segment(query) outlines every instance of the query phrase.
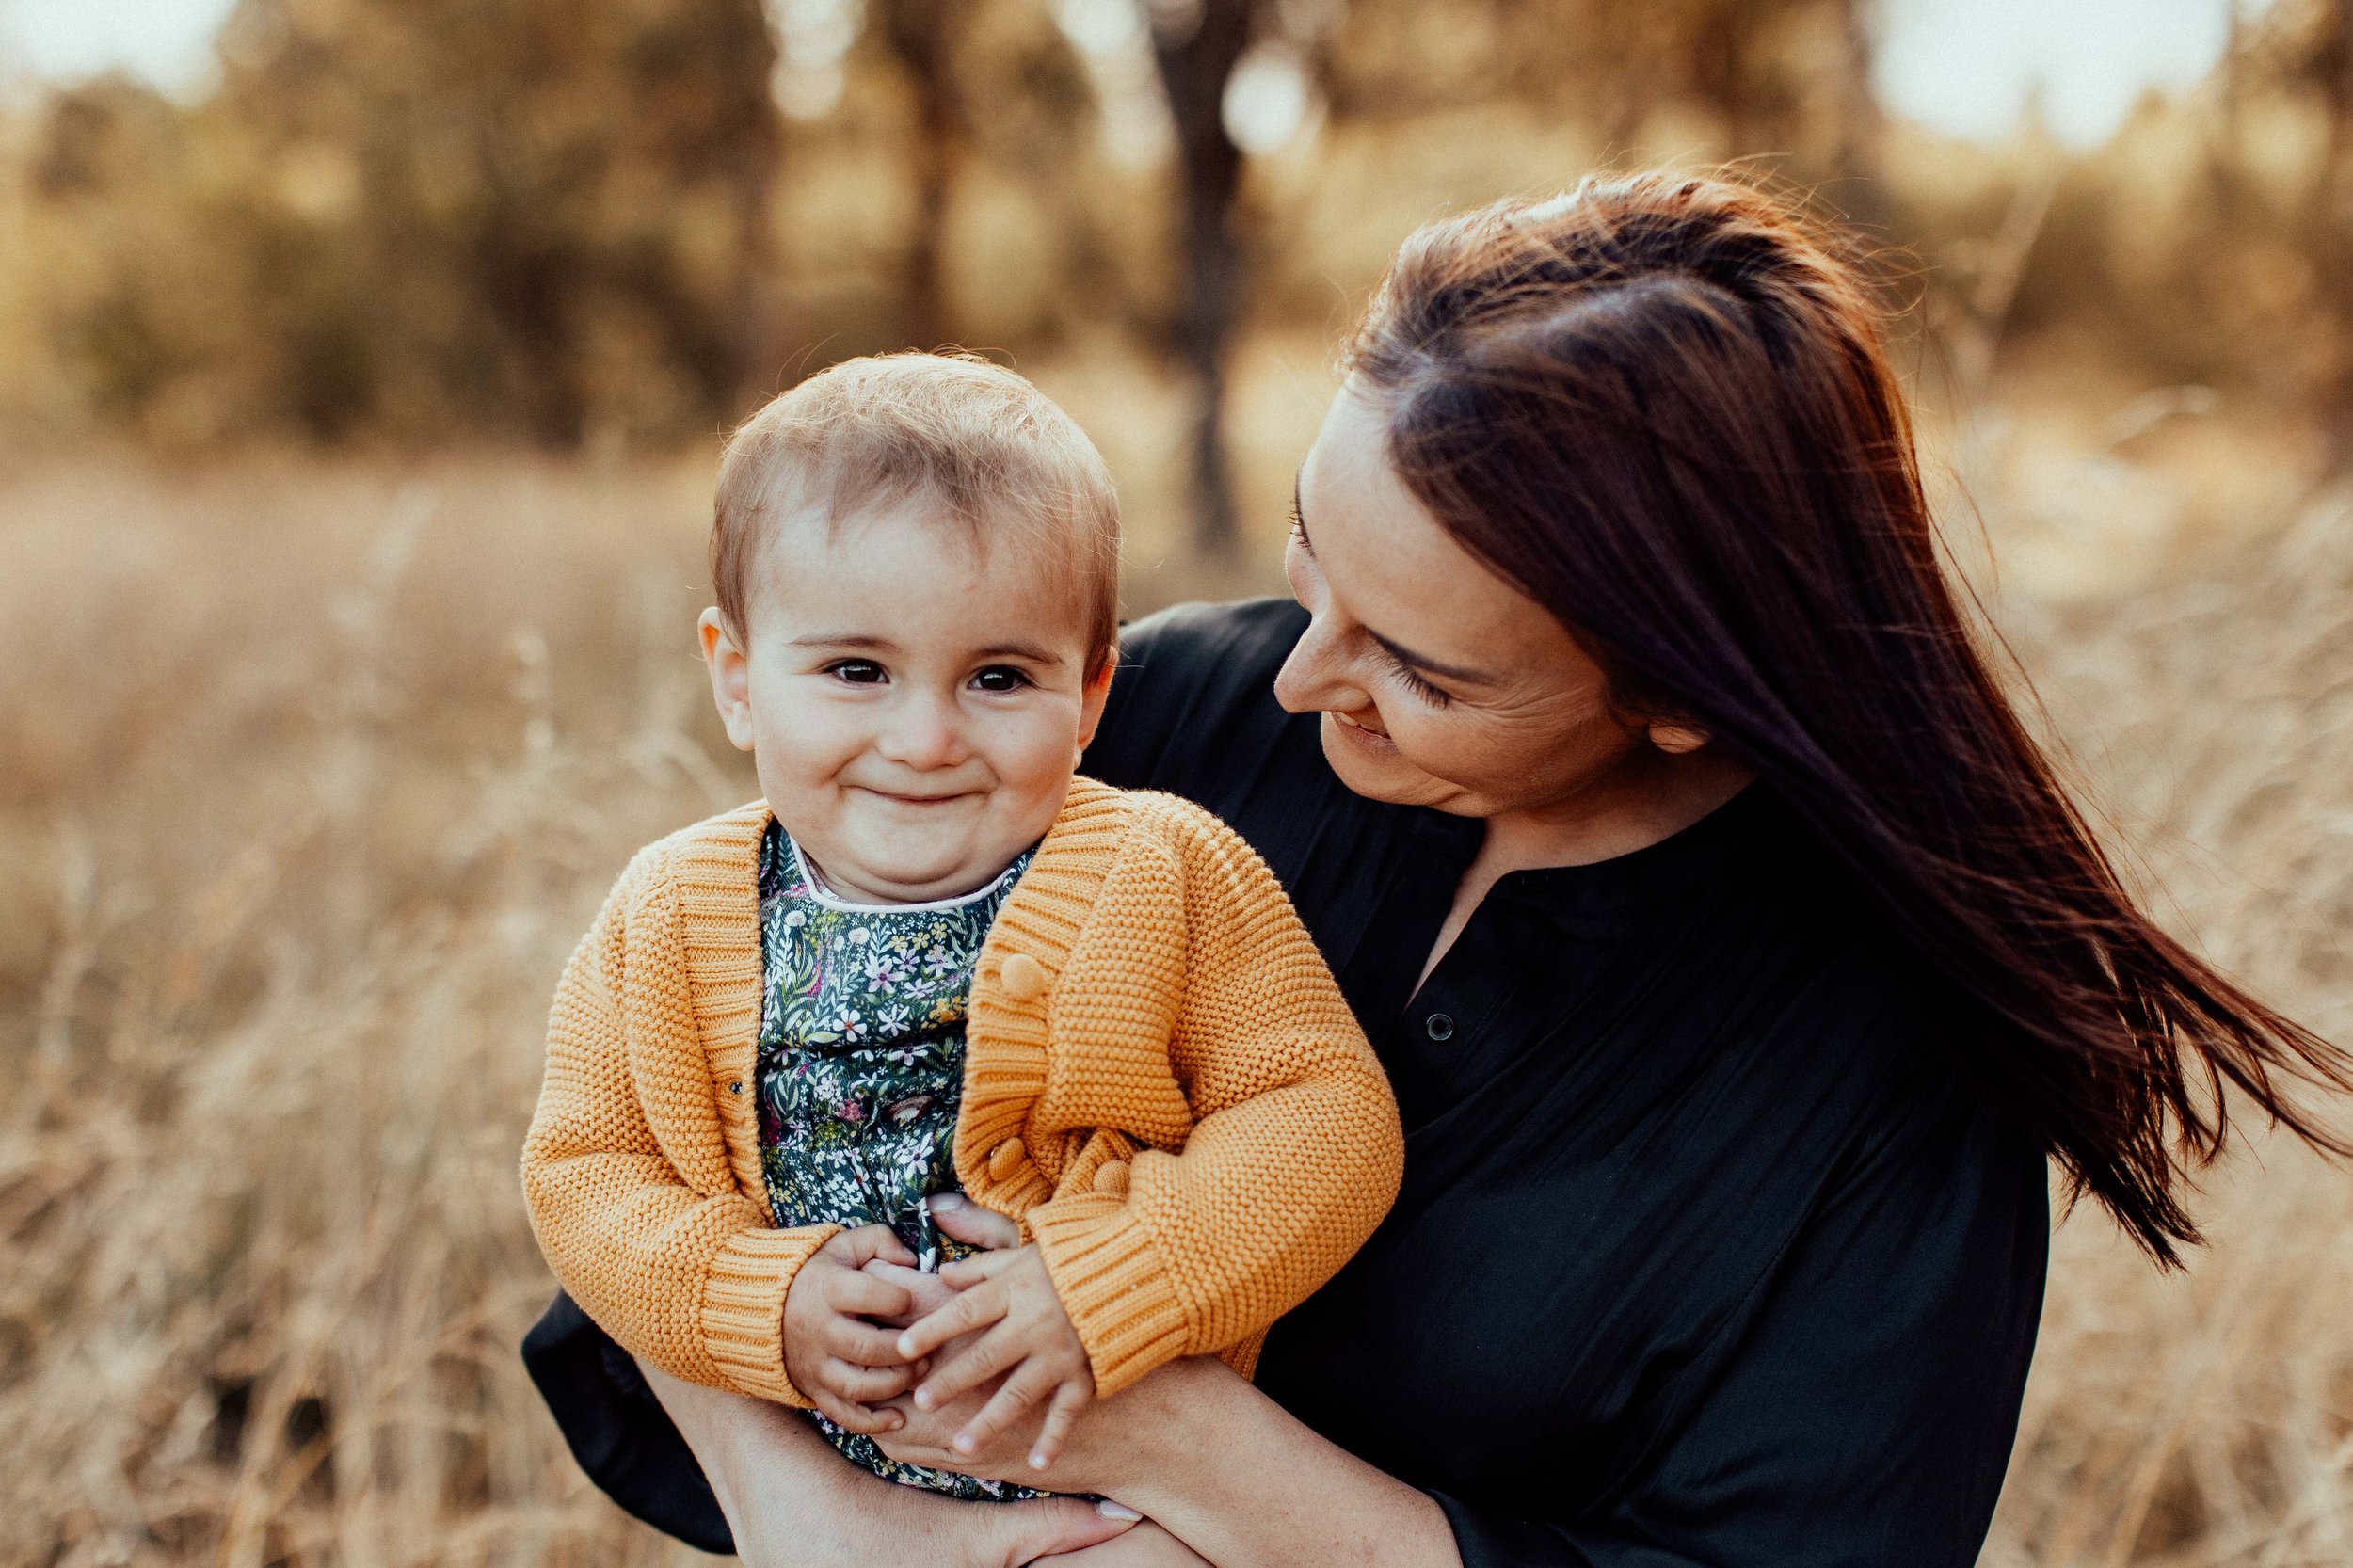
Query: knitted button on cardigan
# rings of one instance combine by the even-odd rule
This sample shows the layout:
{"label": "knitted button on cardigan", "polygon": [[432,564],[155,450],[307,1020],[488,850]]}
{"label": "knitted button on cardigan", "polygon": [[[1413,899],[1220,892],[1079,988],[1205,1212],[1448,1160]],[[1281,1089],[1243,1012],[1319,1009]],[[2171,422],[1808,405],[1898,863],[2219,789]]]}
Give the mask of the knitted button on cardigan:
{"label": "knitted button on cardigan", "polygon": [[[1399,1118],[1383,1071],[1282,889],[1253,850],[1209,813],[1174,796],[1117,791],[1081,778],[997,920],[975,965],[954,1165],[969,1196],[1016,1221],[1036,1245],[1090,1357],[1098,1395],[1112,1394],[1170,1358],[1215,1352],[1247,1375],[1267,1326],[1321,1285],[1372,1232],[1397,1193],[1403,1161]],[[762,985],[756,859],[771,813],[759,802],[660,840],[632,861],[566,968],[552,1006],[545,1081],[521,1160],[524,1191],[539,1244],[572,1298],[621,1346],[680,1378],[806,1407],[782,1368],[782,1305],[798,1267],[840,1227],[775,1228],[760,1168],[753,1075]]]}

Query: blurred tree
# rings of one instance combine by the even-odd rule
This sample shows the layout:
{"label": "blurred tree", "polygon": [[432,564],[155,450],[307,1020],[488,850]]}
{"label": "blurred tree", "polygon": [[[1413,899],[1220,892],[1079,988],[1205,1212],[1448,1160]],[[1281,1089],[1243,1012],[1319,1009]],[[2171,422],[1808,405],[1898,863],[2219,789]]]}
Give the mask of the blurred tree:
{"label": "blurred tree", "polygon": [[1852,221],[1874,226],[1884,224],[1888,209],[1882,194],[1880,154],[1886,134],[1884,120],[1871,80],[1880,8],[1873,0],[1837,0],[1832,11],[1836,39],[1836,82],[1833,90],[1835,136],[1833,163],[1839,202]]}
{"label": "blurred tree", "polygon": [[1240,530],[1223,430],[1225,382],[1233,333],[1242,307],[1244,277],[1235,215],[1243,157],[1225,120],[1225,90],[1270,0],[1148,0],[1154,54],[1176,129],[1182,225],[1183,290],[1174,332],[1176,350],[1193,381],[1192,479],[1195,544],[1207,555],[1230,558],[1239,548]]}
{"label": "blurred tree", "polygon": [[881,31],[908,82],[915,108],[910,157],[915,214],[906,268],[904,309],[909,343],[923,349],[941,345],[952,338],[945,292],[944,263],[945,236],[952,183],[968,134],[968,118],[955,71],[958,44],[974,9],[970,0],[877,0]]}
{"label": "blurred tree", "polygon": [[2307,245],[2318,264],[2317,274],[2334,322],[2334,351],[2322,395],[2331,470],[2341,472],[2353,468],[2353,0],[2325,0],[2306,72],[2325,109],[2326,141],[2309,214]]}
{"label": "blurred tree", "polygon": [[[172,345],[143,399],[210,408],[197,423],[226,432],[281,423],[329,440],[364,422],[429,435],[458,426],[569,447],[596,430],[666,436],[726,419],[778,357],[767,298],[767,200],[780,149],[767,88],[772,45],[759,0],[242,0],[222,33],[223,85],[209,102],[174,115],[173,140],[195,175],[192,193],[159,201],[127,170],[115,179],[124,205],[182,212],[185,228],[168,247],[110,256],[124,280],[96,317],[136,296],[145,335]],[[99,176],[74,172],[89,106],[71,94],[50,109],[52,218],[96,236]],[[208,280],[201,288],[175,282],[189,270]]]}

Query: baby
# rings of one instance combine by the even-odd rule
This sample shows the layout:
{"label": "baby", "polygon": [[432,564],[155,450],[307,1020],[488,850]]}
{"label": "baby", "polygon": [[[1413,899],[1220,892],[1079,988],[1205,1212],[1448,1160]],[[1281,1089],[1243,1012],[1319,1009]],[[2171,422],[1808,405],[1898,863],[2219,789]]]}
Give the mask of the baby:
{"label": "baby", "polygon": [[[1385,1077],[1277,882],[1230,828],[1178,798],[1112,790],[1074,774],[1103,710],[1116,657],[1117,504],[1099,455],[1068,417],[1013,372],[969,359],[905,354],[838,364],[769,404],[734,434],[720,464],[712,553],[717,600],[698,624],[715,699],[732,744],[753,753],[763,799],[650,845],[626,870],[559,982],[522,1177],[536,1238],[567,1290],[623,1348],[680,1378],[810,1409],[840,1449],[879,1474],[962,1497],[1021,1497],[1033,1490],[890,1462],[873,1442],[901,1420],[881,1403],[911,1390],[924,1408],[988,1388],[954,1451],[1034,1423],[1029,1463],[1048,1466],[1081,1408],[1176,1357],[1214,1352],[1247,1375],[1268,1325],[1323,1283],[1369,1236],[1397,1193],[1403,1148]],[[959,1193],[1018,1223],[1021,1246],[977,1253],[943,1235],[929,1200]],[[953,1296],[926,1315],[888,1266],[933,1269]]]}

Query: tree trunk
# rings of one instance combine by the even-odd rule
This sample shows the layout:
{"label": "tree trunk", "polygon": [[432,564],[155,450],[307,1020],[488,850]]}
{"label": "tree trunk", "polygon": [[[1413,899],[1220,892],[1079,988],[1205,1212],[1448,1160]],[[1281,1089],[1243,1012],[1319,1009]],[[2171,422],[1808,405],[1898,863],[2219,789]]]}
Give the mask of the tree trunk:
{"label": "tree trunk", "polygon": [[906,338],[914,347],[929,350],[952,342],[944,267],[947,213],[965,132],[963,110],[953,74],[954,47],[959,25],[969,9],[968,0],[886,0],[880,9],[885,35],[907,79],[915,100],[916,114],[910,172],[917,215],[905,264],[904,301]]}
{"label": "tree trunk", "polygon": [[738,236],[730,290],[733,331],[726,336],[726,416],[731,423],[776,392],[783,360],[782,333],[775,294],[776,260],[770,200],[782,164],[782,142],[769,84],[776,61],[776,43],[760,6],[752,3],[738,8],[740,49],[750,60],[737,76],[737,132],[724,164]]}
{"label": "tree trunk", "polygon": [[2353,469],[2353,0],[2329,0],[2329,34],[2318,67],[2329,121],[2325,154],[2311,218],[2311,245],[2332,312],[2337,358],[2325,392],[2329,468],[2337,475]]}
{"label": "tree trunk", "polygon": [[1230,559],[1239,553],[1240,532],[1222,424],[1228,359],[1243,296],[1243,258],[1233,218],[1242,167],[1241,152],[1225,130],[1222,108],[1226,81],[1251,39],[1255,8],[1249,0],[1205,0],[1176,26],[1161,23],[1155,27],[1155,57],[1176,125],[1181,189],[1183,294],[1175,329],[1176,346],[1193,382],[1192,481],[1195,547],[1207,557]]}
{"label": "tree trunk", "polygon": [[1881,230],[1887,224],[1888,209],[1881,185],[1879,155],[1884,134],[1884,120],[1871,85],[1876,5],[1870,0],[1837,0],[1836,20],[1840,34],[1840,70],[1836,94],[1836,138],[1833,156],[1838,201],[1851,223],[1863,229]]}

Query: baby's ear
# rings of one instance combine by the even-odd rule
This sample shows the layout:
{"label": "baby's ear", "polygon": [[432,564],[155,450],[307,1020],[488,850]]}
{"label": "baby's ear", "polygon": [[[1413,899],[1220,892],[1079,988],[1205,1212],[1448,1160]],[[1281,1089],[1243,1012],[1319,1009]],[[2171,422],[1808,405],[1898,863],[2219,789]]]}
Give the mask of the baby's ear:
{"label": "baby's ear", "polygon": [[723,612],[715,606],[706,609],[697,620],[697,636],[710,678],[715,705],[730,741],[740,751],[752,751],[756,732],[751,714],[747,655]]}
{"label": "baby's ear", "polygon": [[1090,745],[1100,724],[1118,661],[1117,648],[1115,644],[1104,653],[1100,669],[1089,678],[1083,692],[1081,715],[1076,748],[1080,754]]}

